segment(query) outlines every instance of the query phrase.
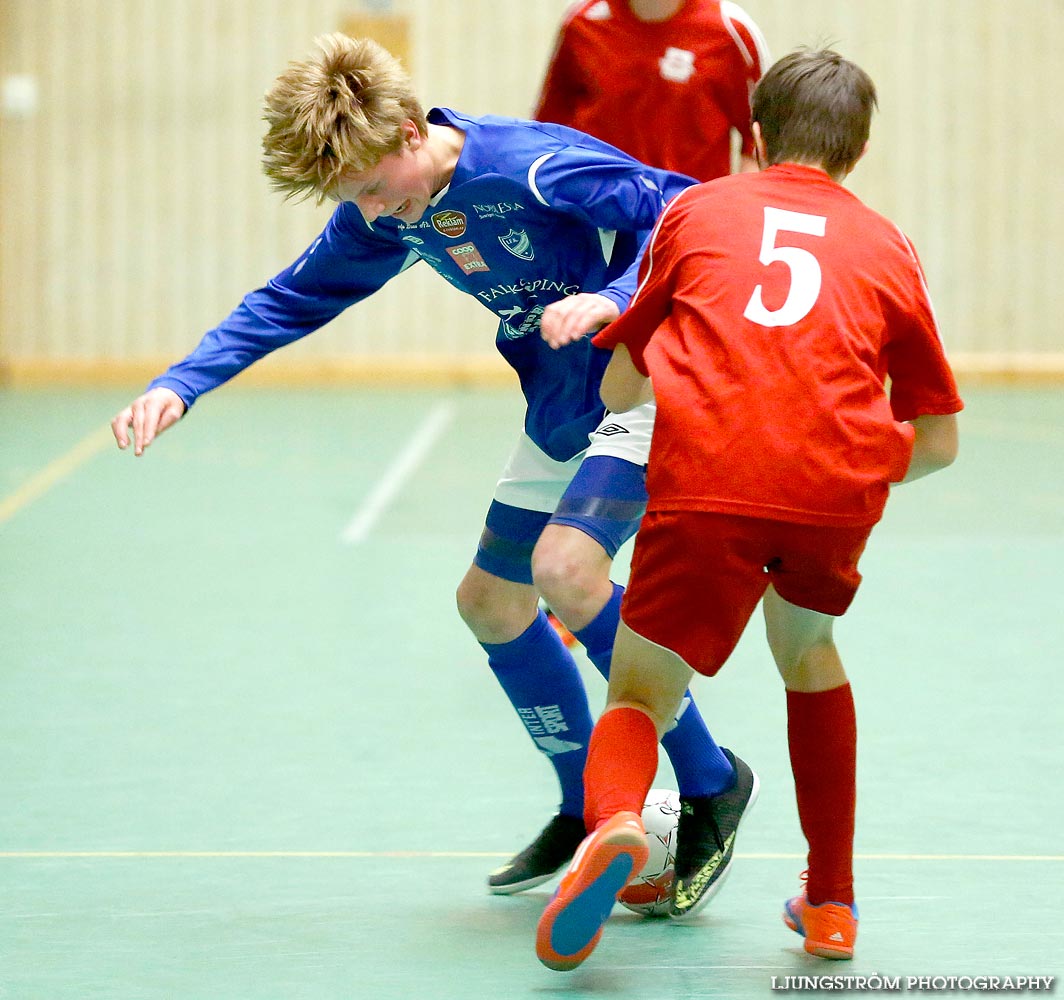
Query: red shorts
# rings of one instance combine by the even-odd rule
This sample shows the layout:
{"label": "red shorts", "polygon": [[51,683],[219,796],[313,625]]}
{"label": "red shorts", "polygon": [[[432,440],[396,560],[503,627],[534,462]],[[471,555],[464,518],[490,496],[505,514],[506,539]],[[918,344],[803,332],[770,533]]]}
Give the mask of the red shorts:
{"label": "red shorts", "polygon": [[835,617],[844,614],[862,581],[856,566],[872,528],[810,525],[707,512],[647,512],[636,536],[630,578],[620,613],[625,624],[637,634],[678,654],[692,668],[708,677],[715,674],[730,655],[769,584],[788,603]]}

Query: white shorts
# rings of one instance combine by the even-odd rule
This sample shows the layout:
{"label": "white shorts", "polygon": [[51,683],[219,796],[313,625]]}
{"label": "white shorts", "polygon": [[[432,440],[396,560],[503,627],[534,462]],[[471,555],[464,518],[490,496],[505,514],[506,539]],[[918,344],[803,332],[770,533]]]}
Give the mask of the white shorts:
{"label": "white shorts", "polygon": [[594,432],[589,436],[590,442],[587,449],[565,462],[553,461],[523,432],[502,473],[495,490],[494,499],[509,506],[553,513],[584,458],[592,456],[611,456],[639,465],[645,465],[648,458],[656,405],[651,401],[621,414],[607,413]]}

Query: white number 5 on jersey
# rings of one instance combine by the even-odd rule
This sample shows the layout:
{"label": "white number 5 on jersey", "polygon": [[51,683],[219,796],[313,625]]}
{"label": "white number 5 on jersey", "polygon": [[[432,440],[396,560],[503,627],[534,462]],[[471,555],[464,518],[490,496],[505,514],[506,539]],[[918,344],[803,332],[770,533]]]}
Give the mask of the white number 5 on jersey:
{"label": "white number 5 on jersey", "polygon": [[762,284],[756,286],[743,314],[745,318],[767,327],[787,326],[797,322],[807,315],[815,304],[821,288],[822,274],[819,262],[813,254],[802,248],[776,244],[777,235],[782,232],[793,232],[822,237],[825,233],[826,217],[787,211],[765,206],[764,211],[764,227],[759,261],[766,266],[776,261],[784,262],[790,270],[790,285],[786,299],[779,309],[767,310],[762,299]]}

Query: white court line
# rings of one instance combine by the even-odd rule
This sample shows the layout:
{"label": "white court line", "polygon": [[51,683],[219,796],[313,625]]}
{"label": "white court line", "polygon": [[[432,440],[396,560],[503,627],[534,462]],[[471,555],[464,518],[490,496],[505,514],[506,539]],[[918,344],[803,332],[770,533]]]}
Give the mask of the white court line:
{"label": "white court line", "polygon": [[[230,859],[309,859],[454,858],[505,858],[511,855],[500,852],[466,851],[336,851],[265,850],[253,851],[167,850],[145,851],[97,850],[41,851],[25,850],[21,851],[0,851],[0,859],[186,859],[207,858]],[[855,854],[855,860],[1004,862],[1064,862],[1064,855],[900,854]],[[735,860],[805,860],[806,854],[748,853],[736,853]]]}
{"label": "white court line", "polygon": [[[854,854],[854,860],[917,861],[992,861],[1011,862],[1015,861],[1064,862],[1064,855],[1007,855],[985,854],[963,854],[957,853],[945,854],[869,853]],[[757,860],[803,860],[807,855],[786,853],[736,853],[735,857]]]}
{"label": "white court line", "polygon": [[496,853],[452,851],[299,851],[240,850],[218,851],[205,850],[107,851],[29,851],[0,851],[0,859],[305,859],[354,859],[409,858],[413,859],[430,858],[483,858],[510,857],[502,852]]}
{"label": "white court line", "polygon": [[[738,965],[705,964],[701,965],[679,965],[671,963],[667,965],[640,965],[632,966],[614,965],[610,967],[612,971],[639,971],[643,972],[652,971],[670,972],[683,971],[717,971],[778,970],[788,972],[793,972],[793,966],[781,965],[758,965],[754,964]],[[704,994],[707,996],[723,994]]]}
{"label": "white court line", "polygon": [[454,405],[446,401],[436,405],[415,431],[411,438],[340,535],[340,539],[344,544],[355,545],[365,540],[379,517],[405,482],[421,463],[435,442],[454,418]]}

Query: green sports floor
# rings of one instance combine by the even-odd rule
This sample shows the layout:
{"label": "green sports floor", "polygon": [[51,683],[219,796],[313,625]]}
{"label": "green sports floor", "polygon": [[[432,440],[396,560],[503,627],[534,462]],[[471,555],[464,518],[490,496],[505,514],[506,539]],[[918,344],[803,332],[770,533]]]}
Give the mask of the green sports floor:
{"label": "green sports floor", "polygon": [[[453,589],[470,561],[489,498],[520,421],[516,391],[263,390],[232,385],[206,398],[140,460],[109,445],[108,420],[137,390],[0,390],[0,1000],[422,1000],[770,997],[787,976],[999,976],[1064,976],[1064,389],[965,387],[961,458],[950,470],[897,491],[864,559],[865,586],[836,632],[855,687],[860,727],[857,886],[863,922],[854,963],[827,963],[806,956],[778,916],[804,865],[786,751],[783,695],[756,621],[721,676],[696,684],[696,697],[720,742],[737,750],[761,775],[762,796],[743,828],[731,880],[704,914],[687,926],[616,911],[593,958],[570,975],[547,971],[534,958],[534,928],[551,887],[508,898],[487,895],[485,875],[540,830],[556,803],[550,768],[532,748],[454,610]],[[588,671],[593,709],[601,708],[605,684]],[[666,762],[656,783],[673,784]]]}

